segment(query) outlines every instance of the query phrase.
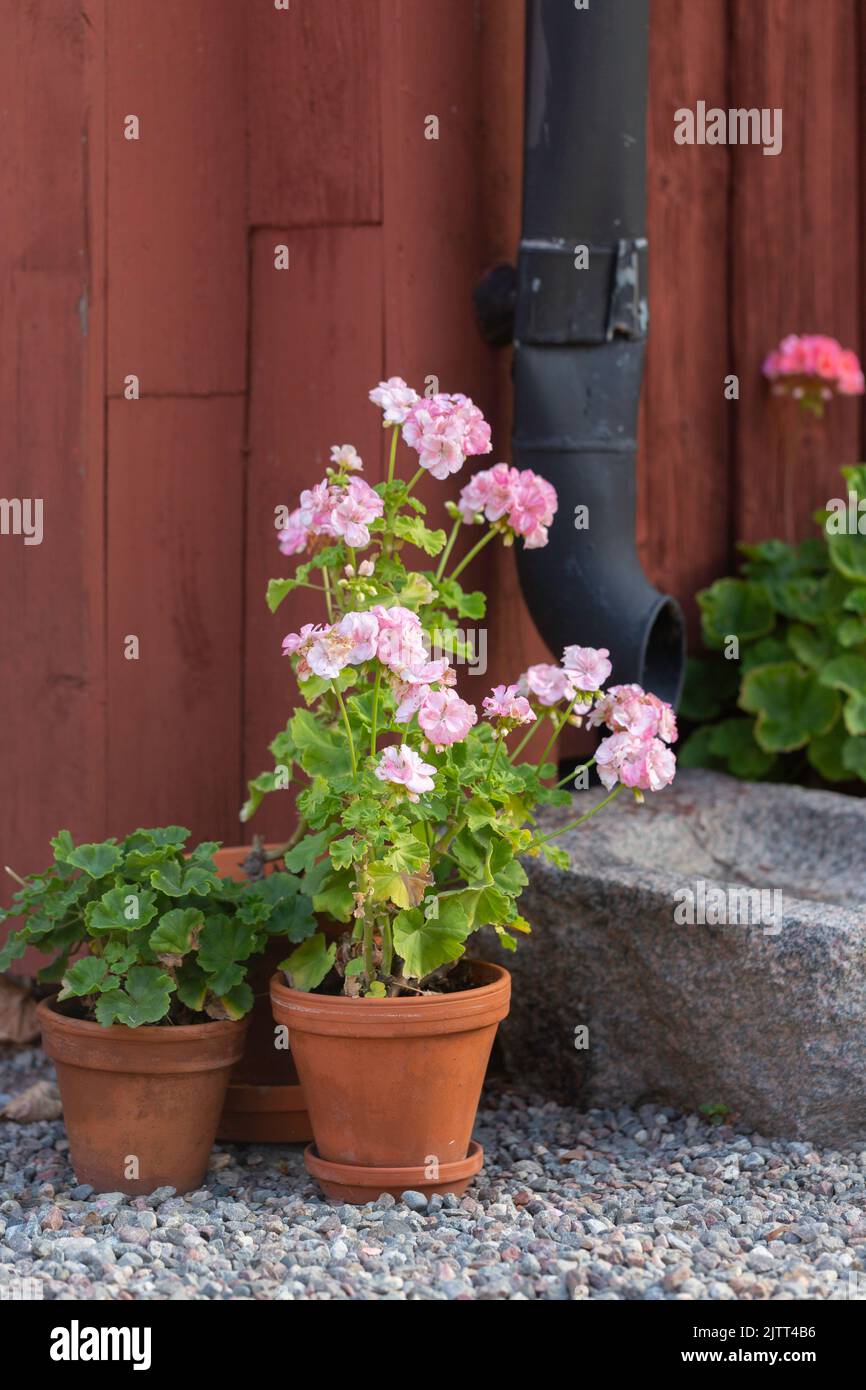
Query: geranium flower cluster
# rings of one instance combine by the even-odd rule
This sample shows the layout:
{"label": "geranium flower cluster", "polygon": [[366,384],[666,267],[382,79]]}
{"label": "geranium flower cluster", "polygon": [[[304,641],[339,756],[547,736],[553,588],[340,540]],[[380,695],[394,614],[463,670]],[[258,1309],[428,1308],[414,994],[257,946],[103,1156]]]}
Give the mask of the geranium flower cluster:
{"label": "geranium flower cluster", "polygon": [[823,335],[801,335],[791,334],[783,338],[778,347],[768,355],[763,365],[763,374],[774,383],[773,390],[778,394],[790,394],[794,399],[803,400],[816,395],[823,401],[831,399],[833,395],[858,395],[864,393],[864,377],[858,357],[854,351],[843,349],[837,339]]}
{"label": "geranium flower cluster", "polygon": [[635,684],[613,686],[597,703],[587,719],[587,727],[603,726],[611,730],[611,736],[604,738],[596,751],[595,759],[599,777],[606,789],[611,791],[618,782],[637,791],[658,791],[673,781],[676,769],[676,759],[669,746],[678,737],[675,713],[669,704]]}
{"label": "geranium flower cluster", "polygon": [[[592,692],[599,691],[612,673],[608,648],[597,649],[572,645],[565,648],[561,665],[542,663],[531,666],[519,679],[518,689],[541,706],[552,707],[565,701],[574,703],[573,712],[579,715],[588,712],[592,705]],[[582,699],[577,698],[584,692],[590,692]]]}
{"label": "geranium flower cluster", "polygon": [[[519,470],[501,462],[490,469],[478,472],[463,488],[457,505],[463,521],[469,524],[481,522],[485,519],[491,523],[502,522],[502,529],[522,537],[527,549],[543,547],[548,542],[548,530],[557,509],[557,495],[552,485],[529,469]],[[510,543],[511,536],[506,535],[506,543]]]}
{"label": "geranium flower cluster", "polygon": [[[359,549],[369,546],[371,539],[369,524],[383,515],[384,504],[378,493],[359,477],[353,476],[337,481],[326,478],[312,488],[301,491],[299,507],[290,514],[286,526],[277,534],[281,553],[292,555],[303,553],[315,538],[343,539],[350,548]],[[359,470],[363,464],[352,445],[334,446],[332,458],[342,473],[344,469]]]}

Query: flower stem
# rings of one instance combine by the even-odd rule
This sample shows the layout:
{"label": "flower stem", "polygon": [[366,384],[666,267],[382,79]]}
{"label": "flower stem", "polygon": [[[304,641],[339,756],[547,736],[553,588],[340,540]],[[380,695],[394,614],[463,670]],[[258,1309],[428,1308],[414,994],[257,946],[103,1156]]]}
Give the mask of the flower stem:
{"label": "flower stem", "polygon": [[577,699],[577,694],[575,694],[558,724],[554,720],[554,730],[541,756],[538,761],[537,766],[540,767],[546,761],[547,757],[556,741],[565,727],[572,710]]}
{"label": "flower stem", "polygon": [[443,576],[445,568],[456,540],[462,521],[462,517],[458,516],[455,521],[451,532],[439,562],[435,577],[437,581],[441,580]]}
{"label": "flower stem", "polygon": [[536,720],[531,723],[526,732],[515,749],[510,754],[510,759],[512,763],[519,756],[530,740],[538,731],[540,721]]}
{"label": "flower stem", "polygon": [[342,695],[335,681],[332,681],[332,687],[334,691],[342,717],[348,741],[350,754],[350,758],[353,776],[357,776],[357,762],[352,734],[347,711]]}
{"label": "flower stem", "polygon": [[587,770],[595,764],[595,759],[594,757],[581,766],[575,768],[557,783],[555,789],[559,789],[566,783],[575,779],[580,772]]}
{"label": "flower stem", "polygon": [[419,468],[413,476],[407,486],[406,496],[408,497],[423,474],[425,470],[423,468]]}
{"label": "flower stem", "polygon": [[393,932],[390,917],[384,916],[381,922],[382,960],[382,973],[387,976],[391,974],[394,950],[393,945]]}
{"label": "flower stem", "polygon": [[322,573],[324,582],[325,600],[329,622],[333,623],[334,619],[329,575],[327,570],[323,568]]}
{"label": "flower stem", "polygon": [[500,730],[496,742],[490,762],[484,784],[485,788],[489,787],[490,781],[498,755],[504,739],[504,730]]}
{"label": "flower stem", "polygon": [[382,668],[381,664],[377,664],[377,668],[374,686],[371,721],[371,730],[370,755],[374,757],[376,753],[377,733],[378,709],[380,690],[382,675]]}
{"label": "flower stem", "polygon": [[399,424],[394,426],[391,442],[388,472],[388,482],[393,481],[395,473],[396,452],[400,429]]}
{"label": "flower stem", "polygon": [[623,787],[623,783],[618,783],[605,799],[599,802],[597,806],[576,820],[530,843],[523,852],[530,852],[550,840],[558,837],[570,830],[579,827],[609,803],[619,794]]}
{"label": "flower stem", "polygon": [[471,562],[480,551],[493,537],[496,533],[495,528],[491,527],[490,529],[482,538],[463,558],[457,565],[449,577],[455,580]]}

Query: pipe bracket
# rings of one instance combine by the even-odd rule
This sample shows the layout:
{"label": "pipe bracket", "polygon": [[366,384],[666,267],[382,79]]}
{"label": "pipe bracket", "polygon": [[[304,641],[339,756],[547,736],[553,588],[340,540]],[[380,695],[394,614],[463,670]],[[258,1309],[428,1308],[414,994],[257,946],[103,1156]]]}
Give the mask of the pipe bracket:
{"label": "pipe bracket", "polygon": [[647,240],[635,237],[604,246],[558,240],[522,240],[519,253],[515,341],[540,345],[601,344],[619,335],[635,341],[645,339],[648,327],[647,286]]}

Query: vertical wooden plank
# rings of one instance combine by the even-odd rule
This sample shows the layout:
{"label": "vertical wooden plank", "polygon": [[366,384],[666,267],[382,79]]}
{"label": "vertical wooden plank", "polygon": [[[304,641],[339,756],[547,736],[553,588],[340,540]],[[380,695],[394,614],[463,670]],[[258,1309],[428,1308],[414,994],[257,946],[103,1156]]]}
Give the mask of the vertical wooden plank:
{"label": "vertical wooden plank", "polygon": [[[244,391],[246,327],[245,146],[245,7],[241,4],[214,5],[211,0],[149,0],[148,4],[109,5],[108,159],[109,163],[108,245],[110,280],[108,343],[108,391],[120,397],[127,374],[140,376],[142,395],[206,393]],[[132,114],[140,120],[140,139],[124,138],[124,119]]]}
{"label": "vertical wooden plank", "polygon": [[762,359],[785,333],[823,332],[839,338],[845,347],[862,348],[858,147],[854,135],[861,122],[858,85],[858,7],[854,0],[837,0],[833,5],[805,6],[790,0],[768,0],[761,5],[735,0],[732,6],[731,106],[783,109],[783,149],[776,157],[764,157],[758,147],[733,148],[732,255],[732,330],[735,365],[742,395],[737,409],[735,532],[748,540],[781,535],[790,540],[814,533],[811,512],[839,493],[839,465],[859,458],[860,412],[855,401],[832,401],[823,425],[810,430],[802,448],[786,455],[781,412],[773,408],[761,372]]}
{"label": "vertical wooden plank", "polygon": [[650,332],[643,388],[638,458],[639,507],[638,530],[641,558],[651,581],[683,602],[693,635],[698,631],[695,591],[726,571],[729,561],[729,442],[738,404],[724,399],[724,377],[734,370],[728,336],[727,305],[734,288],[728,282],[728,206],[731,151],[726,146],[678,145],[674,142],[674,112],[681,107],[727,105],[727,12],[716,0],[652,0],[650,30],[650,69],[647,132]]}
{"label": "vertical wooden plank", "polygon": [[[243,512],[242,446],[244,402],[233,397],[202,400],[111,401],[108,418],[109,487],[108,498],[108,681],[110,717],[108,745],[109,821],[113,833],[124,834],[139,825],[177,823],[188,825],[197,838],[237,839],[233,813],[240,780],[239,729],[241,666],[242,537],[239,522]],[[138,660],[126,657],[130,636],[139,639]],[[181,440],[185,467],[178,455]]]}
{"label": "vertical wooden plank", "polygon": [[[247,521],[244,758],[247,778],[274,766],[266,748],[300,701],[288,662],[281,655],[282,636],[306,622],[326,620],[321,593],[299,589],[272,616],[264,603],[270,577],[293,574],[296,561],[279,554],[274,523],[277,506],[295,507],[300,490],[323,478],[333,444],[353,443],[363,458],[365,475],[372,483],[380,478],[383,441],[380,413],[366,398],[382,367],[382,281],[380,228],[342,228],[259,231],[253,238],[252,340],[249,453],[246,504]],[[253,831],[277,838],[290,828],[292,793],[284,806],[271,796],[250,826]],[[282,272],[274,267],[274,243],[290,246],[291,268]]]}
{"label": "vertical wooden plank", "polygon": [[[102,611],[104,559],[102,544],[103,462],[99,426],[87,417],[101,373],[100,248],[92,225],[98,216],[101,177],[101,3],[78,4],[68,0],[22,5],[6,0],[0,2],[0,197],[4,210],[4,233],[0,247],[0,445],[3,498],[43,500],[42,544],[25,546],[23,535],[0,534],[0,599],[3,675],[0,684],[0,766],[4,772],[0,805],[0,860],[25,873],[41,867],[48,856],[48,839],[62,824],[86,839],[104,834]],[[6,875],[0,891],[7,902]]]}
{"label": "vertical wooden plank", "polygon": [[297,3],[277,12],[273,4],[260,0],[248,9],[250,134],[249,154],[250,220],[253,225],[278,227],[375,223],[381,222],[379,92],[382,52],[390,37],[379,29],[380,0],[315,0],[314,4]]}

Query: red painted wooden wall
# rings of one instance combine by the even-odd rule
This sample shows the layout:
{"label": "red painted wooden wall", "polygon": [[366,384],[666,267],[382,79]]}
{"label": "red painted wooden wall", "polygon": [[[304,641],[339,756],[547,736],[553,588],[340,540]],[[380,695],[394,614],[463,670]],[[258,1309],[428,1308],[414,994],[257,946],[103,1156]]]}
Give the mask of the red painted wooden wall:
{"label": "red painted wooden wall", "polygon": [[[196,835],[236,840],[245,778],[264,767],[266,742],[286,718],[292,696],[279,640],[309,609],[296,599],[271,618],[262,602],[267,577],[289,570],[274,544],[273,510],[321,475],[331,443],[354,442],[377,477],[382,430],[365,392],[390,372],[470,392],[495,424],[496,457],[508,456],[509,355],[483,347],[472,320],[471,287],[487,265],[514,256],[519,224],[524,0],[292,0],[287,11],[266,0],[0,0],[0,416],[2,496],[44,499],[43,545],[0,535],[0,863],[32,871],[59,825],[86,839],[166,820],[188,824]],[[650,344],[642,413],[640,545],[650,577],[683,599],[731,565],[733,539],[783,533],[786,523],[781,445],[758,370],[765,351],[786,331],[827,331],[860,348],[863,169],[859,141],[864,71],[857,0],[653,0],[649,136]],[[774,159],[755,148],[675,146],[673,111],[702,99],[711,105],[784,107],[784,152]],[[836,466],[860,455],[862,419],[856,401],[836,404],[787,483],[797,530],[834,490]],[[491,681],[515,674],[544,651],[521,605],[511,555],[487,553],[476,569],[491,590]],[[736,371],[741,400],[725,401],[722,380]],[[279,834],[290,801],[260,824]],[[274,269],[274,246],[289,247],[290,270]],[[424,118],[439,117],[440,140],[424,140]],[[129,375],[140,378],[141,399],[124,398]],[[138,116],[140,139],[123,137],[127,116]],[[139,660],[125,657],[130,635],[139,638]]]}

